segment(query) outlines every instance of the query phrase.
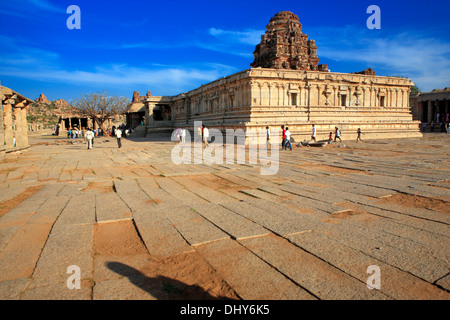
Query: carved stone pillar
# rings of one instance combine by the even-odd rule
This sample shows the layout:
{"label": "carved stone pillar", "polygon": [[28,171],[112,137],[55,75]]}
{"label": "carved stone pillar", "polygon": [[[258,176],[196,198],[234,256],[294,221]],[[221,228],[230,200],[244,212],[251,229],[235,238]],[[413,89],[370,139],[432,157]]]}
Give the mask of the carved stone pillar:
{"label": "carved stone pillar", "polygon": [[5,144],[6,148],[12,148],[14,145],[14,141],[13,143],[14,138],[12,126],[13,126],[12,111],[12,106],[14,102],[15,101],[7,100],[5,101],[4,110],[4,136]]}
{"label": "carved stone pillar", "polygon": [[391,93],[389,88],[387,88],[386,91],[385,102],[385,106],[386,108],[390,107],[390,97]]}
{"label": "carved stone pillar", "polygon": [[436,119],[434,119],[438,124],[440,121],[441,120],[436,118],[436,117],[439,112],[440,114],[439,105],[439,100],[436,100],[435,103],[435,107],[434,118]]}
{"label": "carved stone pillar", "polygon": [[400,98],[400,103],[399,107],[402,108],[405,106],[404,101],[404,90],[401,89],[399,94]]}
{"label": "carved stone pillar", "polygon": [[427,122],[427,123],[431,123],[432,120],[433,122],[433,114],[432,101],[429,100],[428,102],[428,106],[427,119],[426,118]]}
{"label": "carved stone pillar", "polygon": [[321,92],[323,92],[323,87],[319,84],[317,84],[317,106],[321,106],[322,95]]}
{"label": "carved stone pillar", "polygon": [[16,147],[21,148],[24,146],[23,143],[22,124],[22,109],[19,107],[15,107],[14,109],[13,107],[14,117],[14,135],[16,146]]}
{"label": "carved stone pillar", "polygon": [[352,89],[352,88],[350,85],[348,88],[348,97],[347,106],[351,107],[354,106],[354,102],[352,98],[353,98]]}
{"label": "carved stone pillar", "polygon": [[359,86],[355,88],[355,96],[356,100],[355,102],[355,106],[360,106],[361,104],[361,98],[360,98],[362,94],[361,88]]}
{"label": "carved stone pillar", "polygon": [[252,81],[249,82],[250,90],[250,106],[253,106],[257,104],[258,89],[258,85],[256,82]]}
{"label": "carved stone pillar", "polygon": [[311,117],[311,85],[307,84],[309,85],[306,85],[306,89],[308,94],[307,103],[307,109],[308,121],[310,121]]}
{"label": "carved stone pillar", "polygon": [[338,95],[338,86],[333,86],[334,98],[333,106],[337,107],[339,106]]}
{"label": "carved stone pillar", "polygon": [[287,102],[287,85],[285,84],[281,84],[283,85],[280,85],[281,92],[281,96],[280,103],[282,106],[286,106]]}
{"label": "carved stone pillar", "polygon": [[267,84],[268,96],[268,104],[269,106],[273,105],[272,100],[272,91],[273,85],[270,83]]}
{"label": "carved stone pillar", "polygon": [[[4,148],[5,142],[5,135],[4,118],[4,114],[2,101],[2,97],[0,97],[0,150]],[[1,91],[0,94],[1,96]]]}
{"label": "carved stone pillar", "polygon": [[396,103],[395,106],[396,108],[400,107],[400,103],[399,98],[400,94],[399,90],[400,91],[399,89],[395,89],[396,94],[395,92],[396,100],[395,98]]}

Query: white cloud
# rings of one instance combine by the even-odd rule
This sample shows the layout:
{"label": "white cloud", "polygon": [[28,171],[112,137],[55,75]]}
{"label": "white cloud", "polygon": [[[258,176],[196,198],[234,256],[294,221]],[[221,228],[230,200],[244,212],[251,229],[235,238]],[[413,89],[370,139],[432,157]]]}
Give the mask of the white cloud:
{"label": "white cloud", "polygon": [[35,13],[37,9],[42,12],[57,13],[66,14],[66,7],[60,7],[51,2],[47,0],[2,0],[0,3],[0,13],[14,16],[19,17],[23,17],[29,19],[39,19],[41,14],[34,14],[30,15],[30,11]]}
{"label": "white cloud", "polygon": [[222,43],[210,43],[199,42],[195,43],[195,47],[201,48],[207,50],[214,51],[226,54],[248,58],[253,56],[251,52],[247,52],[244,50],[239,50],[234,46],[227,45]]}
{"label": "white cloud", "polygon": [[[429,36],[420,31],[412,31],[394,34],[391,29],[389,35],[362,27],[349,25],[339,28],[321,27],[302,30],[317,42],[319,57],[331,60],[345,62],[363,63],[371,66],[376,70],[385,70],[390,75],[401,75],[409,77],[424,91],[450,86],[450,44]],[[214,28],[209,28],[208,33],[216,38],[219,42],[198,45],[207,49],[249,57],[248,46],[260,43],[260,37],[266,32],[262,30],[253,30],[233,31]],[[352,72],[361,70],[349,70],[346,72]],[[329,68],[333,69],[332,63]]]}
{"label": "white cloud", "polygon": [[119,86],[127,87],[140,86],[146,86],[157,94],[166,95],[179,94],[196,88],[202,85],[228,75],[236,71],[231,67],[226,66],[204,67],[200,66],[196,68],[176,67],[148,69],[144,68],[138,68],[126,65],[108,65],[106,66],[98,67],[91,71],[79,70],[35,69],[25,69],[16,67],[4,68],[0,69],[0,74],[6,76],[11,76],[28,79],[65,84],[69,84],[102,87]]}
{"label": "white cloud", "polygon": [[211,35],[225,42],[234,43],[238,42],[243,44],[255,46],[261,42],[261,37],[266,32],[263,30],[255,30],[251,29],[242,31],[232,31],[214,28],[210,28],[208,32]]}
{"label": "white cloud", "polygon": [[54,52],[27,46],[23,40],[0,35],[1,50],[0,61],[0,76],[9,76],[38,81],[83,86],[108,87],[127,87],[142,86],[150,88],[155,94],[166,95],[179,94],[196,88],[201,85],[232,74],[238,71],[236,67],[215,63],[193,63],[181,65],[170,65],[154,63],[138,67],[124,63],[112,63],[99,65],[85,70],[75,70],[65,66],[60,55]]}
{"label": "white cloud", "polygon": [[[62,65],[59,55],[55,53],[30,47],[22,47],[18,44],[10,41],[8,48],[12,50],[10,55],[0,55],[0,75],[52,83],[58,83],[66,85],[72,85],[101,88],[105,89],[111,87],[129,87],[140,86],[147,87],[157,94],[164,95],[179,94],[196,88],[202,85],[239,71],[236,68],[222,64],[210,63],[200,63],[189,65],[171,65],[151,64],[146,67],[137,67],[126,64],[108,64],[95,67],[89,70],[70,70]],[[22,51],[14,50],[14,46],[20,47]],[[5,42],[8,37],[4,37]]]}
{"label": "white cloud", "polygon": [[[376,71],[381,68],[391,75],[403,75],[414,81],[418,87],[425,91],[430,91],[436,88],[443,88],[450,85],[450,44],[443,41],[418,32],[411,31],[382,37],[376,32],[350,26],[342,28],[320,28],[312,30],[311,37],[317,41],[319,57],[326,58],[337,61],[352,62],[362,62],[373,67]],[[350,72],[359,70],[348,70]]]}
{"label": "white cloud", "polygon": [[47,11],[56,12],[60,12],[63,10],[64,13],[66,11],[56,6],[49,1],[47,0],[27,0],[27,2],[35,6],[40,9]]}
{"label": "white cloud", "polygon": [[219,52],[225,54],[233,55],[248,58],[253,58],[253,51],[256,45],[260,43],[261,37],[266,31],[250,29],[241,31],[220,29],[216,28],[209,28],[207,34],[213,37],[207,41],[199,41],[194,43],[195,46],[204,49]]}

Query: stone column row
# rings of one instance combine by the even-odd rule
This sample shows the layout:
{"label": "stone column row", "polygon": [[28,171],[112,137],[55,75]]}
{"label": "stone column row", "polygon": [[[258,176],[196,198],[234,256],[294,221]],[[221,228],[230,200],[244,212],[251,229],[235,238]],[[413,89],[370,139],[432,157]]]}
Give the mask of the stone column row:
{"label": "stone column row", "polygon": [[26,102],[24,101],[17,105],[15,103],[15,99],[8,99],[4,101],[4,103],[1,117],[2,119],[2,130],[0,133],[1,138],[0,142],[1,146],[4,146],[8,149],[16,147],[21,148],[28,146],[28,130],[27,117]]}
{"label": "stone column row", "polygon": [[289,84],[276,84],[251,82],[251,87],[252,105],[257,106],[261,105],[268,106],[274,105],[283,106],[292,106],[292,93],[296,94],[297,100],[296,106],[307,106],[309,101],[312,106],[328,105],[341,106],[340,95],[346,95],[346,106],[381,107],[381,97],[384,97],[383,107],[404,108],[408,108],[408,95],[406,89],[392,89],[388,88],[380,94],[379,88],[346,86],[346,89],[342,89],[340,85],[318,84],[315,83],[296,86],[291,88]]}

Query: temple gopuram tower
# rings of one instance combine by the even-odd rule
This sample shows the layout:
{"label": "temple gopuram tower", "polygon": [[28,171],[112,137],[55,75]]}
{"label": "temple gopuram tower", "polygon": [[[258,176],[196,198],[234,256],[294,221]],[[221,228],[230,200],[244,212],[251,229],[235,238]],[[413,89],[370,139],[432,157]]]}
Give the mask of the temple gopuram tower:
{"label": "temple gopuram tower", "polygon": [[319,70],[318,66],[319,60],[317,53],[317,47],[314,40],[308,40],[309,36],[302,32],[302,25],[299,21],[298,16],[291,12],[287,11],[277,13],[266,27],[266,33],[261,36],[261,42],[256,48],[254,52],[254,62],[250,65],[254,68],[260,67],[263,68],[286,69],[296,70],[315,71]]}

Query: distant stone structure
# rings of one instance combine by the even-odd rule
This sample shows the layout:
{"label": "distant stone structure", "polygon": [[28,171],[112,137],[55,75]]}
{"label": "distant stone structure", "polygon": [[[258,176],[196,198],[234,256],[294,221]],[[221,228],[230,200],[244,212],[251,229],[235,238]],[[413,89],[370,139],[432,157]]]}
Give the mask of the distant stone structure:
{"label": "distant stone structure", "polygon": [[134,91],[132,101],[132,103],[139,103],[141,102],[143,98],[140,96],[138,91]]}
{"label": "distant stone structure", "polygon": [[367,69],[359,72],[355,72],[354,74],[359,74],[368,75],[375,76],[376,74],[374,70],[370,68]]}
{"label": "distant stone structure", "polygon": [[267,126],[273,127],[288,126],[295,141],[310,138],[311,124],[315,124],[318,138],[327,138],[337,125],[345,138],[354,139],[358,128],[364,132],[367,139],[378,138],[420,137],[419,122],[413,120],[409,102],[409,93],[413,82],[405,78],[376,76],[374,71],[370,69],[355,73],[330,73],[327,65],[320,65],[315,42],[302,33],[302,27],[297,16],[290,12],[283,11],[277,14],[271,19],[266,32],[255,50],[252,68],[212,82],[191,91],[174,96],[147,96],[143,98],[144,107],[136,103],[133,110],[145,116],[147,136],[170,133],[174,128],[183,127],[193,130],[195,121],[201,121],[207,126],[225,131],[227,129],[250,129],[263,130]]}
{"label": "distant stone structure", "polygon": [[133,128],[140,126],[142,122],[145,124],[147,116],[144,101],[144,100],[152,96],[149,90],[145,97],[140,96],[139,91],[134,91],[132,101],[130,105],[128,106],[126,114],[126,123],[128,127]]}
{"label": "distant stone structure", "polygon": [[[98,126],[94,119],[86,116],[81,116],[74,111],[68,102],[62,99],[60,99],[53,101],[49,101],[46,96],[42,93],[28,109],[28,117],[33,121],[29,121],[28,130],[34,132],[41,131],[45,129],[53,129],[55,135],[66,135],[68,130],[82,130],[87,128],[98,129]],[[111,129],[114,126],[118,126],[124,123],[125,119],[124,115],[118,115],[108,120],[104,125],[107,129]]]}
{"label": "distant stone structure", "polygon": [[[415,120],[422,122],[427,124],[427,129],[430,130],[431,125],[432,121],[434,124],[438,123],[447,122],[447,116],[450,112],[449,102],[450,100],[450,87],[447,87],[443,89],[436,89],[429,92],[420,93],[416,95],[410,97],[410,103],[412,108],[412,112]],[[437,117],[439,113],[439,120]]]}
{"label": "distant stone structure", "polygon": [[8,152],[20,150],[29,147],[28,138],[27,109],[29,105],[33,103],[33,101],[14,91],[4,86],[0,86],[0,99],[1,103],[0,116],[0,156],[2,156]]}

